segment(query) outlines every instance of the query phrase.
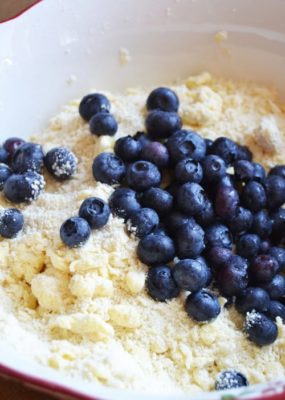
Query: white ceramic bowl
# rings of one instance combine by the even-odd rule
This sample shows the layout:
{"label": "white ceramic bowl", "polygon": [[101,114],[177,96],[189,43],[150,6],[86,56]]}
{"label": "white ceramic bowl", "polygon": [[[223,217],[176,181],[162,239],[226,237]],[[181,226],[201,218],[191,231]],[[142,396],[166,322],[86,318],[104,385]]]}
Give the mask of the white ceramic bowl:
{"label": "white ceramic bowl", "polygon": [[[219,76],[247,79],[274,85],[285,95],[285,76],[284,72],[285,58],[285,1],[274,0],[176,0],[47,0],[39,3],[20,16],[0,25],[0,139],[10,136],[25,136],[40,131],[60,106],[70,99],[84,95],[92,87],[115,90],[134,85],[158,84],[204,70],[208,70]],[[20,357],[4,343],[0,341],[0,372],[54,393],[85,399],[134,399],[133,393],[108,389],[64,377],[56,372],[42,367]],[[285,381],[250,387],[231,392],[240,398],[258,398],[280,400],[285,398]],[[123,67],[119,61],[119,48],[128,48],[133,61]],[[222,30],[228,31],[228,39],[220,46],[214,40],[214,34]],[[224,393],[214,393],[195,396],[195,399],[219,399]],[[135,394],[135,399],[152,400],[160,397]],[[190,399],[190,396],[163,396],[163,399]]]}

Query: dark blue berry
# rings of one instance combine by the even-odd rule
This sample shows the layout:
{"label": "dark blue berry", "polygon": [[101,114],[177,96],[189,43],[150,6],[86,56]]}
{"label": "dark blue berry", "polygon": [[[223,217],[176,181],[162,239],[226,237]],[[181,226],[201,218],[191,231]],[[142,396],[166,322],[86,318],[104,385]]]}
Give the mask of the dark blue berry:
{"label": "dark blue berry", "polygon": [[43,165],[44,154],[41,146],[37,144],[33,143],[25,143],[18,147],[14,154],[12,158],[11,166],[14,172],[19,173],[23,173],[28,171],[32,171],[41,172]]}
{"label": "dark blue berry", "polygon": [[253,180],[257,181],[261,183],[264,182],[265,178],[265,171],[264,169],[260,164],[252,162],[245,160],[239,160],[234,163],[235,177],[236,179],[241,181],[244,182],[249,182],[247,181]]}
{"label": "dark blue berry", "polygon": [[266,315],[271,319],[274,321],[275,321],[277,317],[280,317],[282,319],[283,325],[285,322],[285,305],[281,303],[278,301],[271,301],[269,304],[268,311],[267,309]]}
{"label": "dark blue berry", "polygon": [[255,282],[270,282],[274,277],[276,275],[280,268],[278,263],[276,259],[272,256],[268,254],[261,254],[263,255],[258,255],[253,261],[250,266],[250,273]]}
{"label": "dark blue berry", "polygon": [[247,146],[237,145],[237,153],[236,160],[245,160],[252,161],[253,156],[251,151],[250,150]]}
{"label": "dark blue berry", "polygon": [[179,101],[178,97],[174,91],[169,88],[165,87],[161,87],[154,89],[149,95],[147,99],[146,106],[148,110],[152,110],[157,109],[165,111],[173,112],[177,112],[178,110],[179,105]]}
{"label": "dark blue berry", "polygon": [[12,171],[6,164],[2,163],[0,165],[0,190],[2,190],[4,186],[4,184],[8,178],[12,175]]}
{"label": "dark blue berry", "polygon": [[24,224],[24,218],[22,213],[20,210],[13,208],[9,208],[11,209],[6,209],[0,212],[0,235],[5,238],[12,238],[16,236],[22,229]]}
{"label": "dark blue berry", "polygon": [[265,184],[266,191],[267,197],[267,204],[268,208],[272,209],[277,208],[281,206],[285,203],[285,179],[280,176],[276,175],[271,175],[267,177]]}
{"label": "dark blue berry", "polygon": [[146,130],[149,135],[154,139],[164,139],[168,138],[175,132],[181,129],[182,123],[180,116],[177,113],[158,110],[152,110],[148,115],[145,122]]}
{"label": "dark blue berry", "polygon": [[254,310],[258,311],[263,312],[267,311],[269,304],[270,298],[267,292],[263,289],[259,287],[247,287],[237,298],[235,304],[236,308],[240,313],[245,314],[250,311]]}
{"label": "dark blue berry", "polygon": [[272,300],[277,300],[284,296],[285,296],[285,277],[282,275],[276,274],[270,282],[267,282],[259,285],[265,290],[266,290]]}
{"label": "dark blue berry", "polygon": [[229,369],[230,370],[225,370],[218,374],[215,384],[215,390],[220,390],[233,389],[241,387],[248,386],[248,381],[245,376],[241,373],[237,371]]}
{"label": "dark blue berry", "polygon": [[254,181],[249,181],[245,186],[242,193],[242,197],[241,197],[243,205],[251,211],[253,212],[257,212],[266,207],[267,198],[265,190],[263,186],[258,182]]}
{"label": "dark blue berry", "polygon": [[66,220],[61,226],[60,231],[60,235],[61,239],[68,247],[73,248],[79,247],[83,245],[90,237],[91,231],[90,227],[88,223],[85,219],[78,217],[73,217]]}
{"label": "dark blue berry", "polygon": [[6,149],[2,146],[0,146],[0,163],[5,163],[6,165],[9,161],[9,154]]}
{"label": "dark blue berry", "polygon": [[14,154],[17,148],[24,144],[25,142],[25,140],[21,138],[15,137],[11,137],[7,139],[3,144],[4,149],[9,153],[9,158],[11,158]]}
{"label": "dark blue berry", "polygon": [[132,214],[127,224],[129,232],[134,232],[135,236],[140,237],[140,238],[145,236],[152,232],[158,225],[159,223],[159,219],[158,215],[153,209],[147,208],[141,208],[141,209],[133,213]]}
{"label": "dark blue berry", "polygon": [[216,246],[211,248],[210,248],[208,252],[207,253],[207,259],[211,267],[217,270],[227,263],[233,255],[232,250],[224,247]]}
{"label": "dark blue berry", "polygon": [[169,215],[165,217],[165,224],[167,229],[172,235],[176,235],[176,231],[186,224],[195,225],[195,220],[192,218],[184,214],[177,211],[174,211]]}
{"label": "dark blue berry", "polygon": [[96,113],[104,112],[108,113],[109,112],[111,107],[109,101],[105,95],[98,93],[94,93],[84,96],[80,103],[79,108],[79,112],[81,116],[84,120],[89,121],[93,115],[98,114]]}
{"label": "dark blue berry", "polygon": [[213,143],[213,140],[209,139],[205,139],[206,147],[206,153],[207,155],[211,153],[211,147]]}
{"label": "dark blue berry", "polygon": [[187,314],[194,320],[200,322],[206,322],[210,321],[214,319],[219,315],[221,310],[219,302],[217,297],[212,293],[205,289],[200,291],[190,294],[187,298],[185,306]]}
{"label": "dark blue berry", "polygon": [[173,237],[175,241],[176,247],[176,252],[177,256],[181,259],[188,258],[195,258],[199,256],[205,248],[204,237],[204,232],[202,228],[192,220],[191,220],[180,226],[176,233],[173,233]]}
{"label": "dark blue berry", "polygon": [[275,322],[262,313],[257,312],[253,311],[247,314],[245,322],[244,327],[245,332],[249,340],[260,346],[268,345],[273,343],[277,338],[278,334],[278,330]]}
{"label": "dark blue berry", "polygon": [[199,225],[200,225],[204,228],[208,226],[213,224],[215,221],[215,215],[214,208],[212,202],[208,199],[206,199],[205,202],[203,209],[199,213],[195,215],[195,218]]}
{"label": "dark blue berry", "polygon": [[8,200],[12,202],[18,203],[25,202],[29,202],[37,199],[44,188],[45,182],[42,176],[36,172],[30,171],[21,175],[19,174],[14,174],[9,177],[6,181],[4,185],[4,193]]}
{"label": "dark blue berry", "polygon": [[59,180],[64,180],[68,179],[74,175],[76,171],[77,165],[77,160],[75,156],[71,151],[64,147],[59,147],[50,150],[44,158],[44,163],[47,169],[53,176]]}
{"label": "dark blue berry", "polygon": [[211,155],[207,155],[203,161],[203,168],[204,176],[207,182],[216,182],[226,175],[226,165],[224,160],[220,157],[216,155],[210,154]]}
{"label": "dark blue berry", "polygon": [[131,189],[127,188],[117,188],[112,194],[109,199],[109,205],[111,210],[113,214],[125,220],[129,219],[133,212],[137,212],[141,207],[138,198],[137,193]]}
{"label": "dark blue berry", "polygon": [[91,133],[98,136],[107,135],[112,136],[116,133],[118,129],[118,125],[116,120],[113,115],[105,112],[99,112],[92,116],[89,122],[89,126],[90,130]]}
{"label": "dark blue berry", "polygon": [[280,269],[284,271],[285,269],[285,248],[279,247],[272,247],[268,250],[268,254],[274,257],[277,261],[279,265]]}
{"label": "dark blue berry", "polygon": [[270,235],[272,231],[272,221],[269,215],[267,210],[262,210],[253,215],[253,220],[251,229],[253,233],[257,234],[259,236],[263,239],[264,239]]}
{"label": "dark blue berry", "polygon": [[252,225],[253,217],[252,213],[248,210],[242,207],[237,207],[234,212],[232,216],[227,220],[227,224],[230,230],[233,234],[241,234],[245,233],[250,230],[250,229]]}
{"label": "dark blue berry", "polygon": [[271,216],[273,224],[272,227],[272,237],[276,240],[277,240],[281,241],[285,236],[285,209],[283,208],[278,208],[274,213],[273,212]]}
{"label": "dark blue berry", "polygon": [[206,151],[206,145],[205,141],[199,134],[194,131],[184,129],[176,132],[169,138],[166,144],[167,145],[172,163],[176,164],[181,160],[185,158],[191,158],[196,161],[200,161],[205,157]]}
{"label": "dark blue berry", "polygon": [[144,236],[139,242],[137,250],[137,254],[140,260],[144,263],[148,265],[155,265],[167,263],[173,260],[175,253],[175,249],[174,244],[171,238],[167,236],[159,234],[155,234],[151,233],[151,234]]}
{"label": "dark blue berry", "polygon": [[266,177],[266,173],[264,168],[261,164],[257,163],[253,163],[254,167],[254,174],[253,179],[261,183],[264,183]]}
{"label": "dark blue berry", "polygon": [[232,185],[223,183],[218,184],[216,191],[215,202],[215,211],[217,215],[218,216],[223,219],[227,219],[231,217],[234,213],[239,203],[239,195],[237,191]]}
{"label": "dark blue berry", "polygon": [[160,188],[154,187],[153,187],[144,192],[141,201],[142,205],[146,207],[149,207],[155,210],[159,215],[163,215],[167,214],[172,211],[173,205],[173,196],[167,191]]}
{"label": "dark blue berry", "polygon": [[176,181],[180,183],[192,182],[199,183],[200,183],[203,177],[203,170],[200,163],[190,158],[185,158],[177,163],[175,167],[174,173]]}
{"label": "dark blue berry", "polygon": [[175,264],[173,268],[173,276],[178,286],[182,289],[187,290],[192,292],[196,292],[200,290],[205,287],[208,280],[208,268],[206,264],[199,261],[200,260],[188,259],[184,259]]}
{"label": "dark blue berry", "polygon": [[234,162],[237,158],[238,148],[237,144],[230,139],[225,137],[218,137],[213,143],[211,147],[211,154],[213,154],[217,155],[223,159],[227,165],[230,165],[234,163]]}
{"label": "dark blue berry", "polygon": [[141,144],[142,148],[148,143],[152,141],[152,138],[151,138],[142,131],[137,131],[133,138]]}
{"label": "dark blue berry", "polygon": [[79,212],[79,216],[87,221],[92,229],[98,229],[102,227],[107,224],[110,214],[110,209],[107,203],[103,200],[97,197],[91,197],[84,200],[80,207]]}
{"label": "dark blue berry", "polygon": [[201,212],[205,206],[206,201],[207,199],[206,194],[202,186],[193,182],[189,182],[184,184],[178,189],[177,198],[176,197],[178,207],[181,211],[186,213],[190,215],[195,215]]}
{"label": "dark blue berry", "polygon": [[141,154],[142,148],[143,147],[140,141],[133,138],[133,137],[129,136],[125,136],[125,137],[120,138],[116,141],[114,149],[115,154],[125,162],[131,162],[135,161],[139,159]]}
{"label": "dark blue berry", "polygon": [[267,174],[270,175],[277,175],[283,178],[284,180],[285,178],[285,165],[278,165],[270,169],[269,173]]}
{"label": "dark blue berry", "polygon": [[154,186],[159,186],[161,179],[161,174],[157,167],[152,163],[148,161],[140,160],[142,161],[137,161],[129,165],[127,169],[126,178],[128,186],[138,191],[144,191]]}
{"label": "dark blue berry", "polygon": [[268,253],[269,248],[271,247],[271,243],[270,240],[266,239],[268,240],[263,240],[260,245],[260,249],[259,250],[260,254],[264,254]]}
{"label": "dark blue berry", "polygon": [[227,226],[220,224],[217,223],[205,229],[205,242],[208,249],[212,247],[224,247],[230,249],[232,248],[233,242],[232,236]]}
{"label": "dark blue berry", "polygon": [[141,155],[141,159],[149,161],[156,165],[159,168],[163,168],[168,166],[170,158],[169,155],[168,149],[163,144],[159,142],[154,141],[146,144],[143,148]]}
{"label": "dark blue berry", "polygon": [[234,296],[238,295],[243,292],[243,290],[247,287],[248,283],[248,265],[246,260],[241,257],[237,256],[233,256],[226,261],[224,265],[220,267],[218,271],[217,280],[218,286],[223,294],[227,296]]}
{"label": "dark blue berry", "polygon": [[251,259],[255,257],[256,257],[260,250],[261,242],[260,237],[254,234],[244,234],[238,238],[236,245],[237,253],[241,256],[246,258],[250,260]]}
{"label": "dark blue berry", "polygon": [[110,185],[120,183],[124,178],[126,173],[126,169],[125,165],[122,160],[112,153],[104,152],[96,156],[93,162],[92,169],[94,178],[100,182],[105,183]]}
{"label": "dark blue berry", "polygon": [[178,296],[180,291],[178,286],[173,278],[172,270],[167,266],[163,265],[161,266],[156,266],[149,269],[147,276],[146,282],[146,286],[148,293],[154,300],[159,301],[164,301],[169,300]]}

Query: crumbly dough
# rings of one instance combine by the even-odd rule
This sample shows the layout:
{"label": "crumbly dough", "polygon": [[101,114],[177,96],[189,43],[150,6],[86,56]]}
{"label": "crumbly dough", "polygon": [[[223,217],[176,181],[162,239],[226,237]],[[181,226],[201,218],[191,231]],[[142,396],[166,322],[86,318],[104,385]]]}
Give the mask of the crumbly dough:
{"label": "crumbly dough", "polygon": [[[68,375],[114,387],[163,393],[194,392],[212,390],[216,376],[222,369],[233,368],[243,372],[252,384],[285,376],[285,326],[277,319],[279,337],[273,345],[260,348],[248,341],[242,331],[243,318],[232,308],[224,308],[216,320],[207,324],[193,323],[184,310],[185,294],[167,303],[154,302],[144,291],[144,282],[147,269],[136,257],[137,239],[128,235],[123,221],[112,216],[105,227],[92,233],[90,240],[80,249],[69,249],[59,239],[59,227],[65,219],[76,215],[82,201],[91,196],[98,196],[107,200],[114,188],[94,181],[91,170],[92,160],[101,151],[112,151],[116,138],[144,130],[145,102],[149,90],[129,89],[123,94],[106,93],[112,104],[112,110],[119,124],[119,129],[115,137],[97,137],[89,133],[88,125],[78,115],[79,99],[70,103],[52,120],[47,130],[31,139],[44,145],[45,152],[56,146],[68,146],[78,157],[78,170],[74,178],[65,182],[57,182],[47,174],[45,192],[34,202],[20,206],[25,218],[24,230],[13,240],[0,240],[0,340],[5,340],[21,354],[49,367],[59,370]],[[261,162],[268,168],[285,160],[285,107],[280,104],[275,91],[244,82],[239,83],[215,79],[207,72],[172,87],[181,99],[180,111],[185,127],[193,128],[206,137],[213,139],[219,136],[228,136],[250,147],[254,152],[256,161]],[[0,194],[0,209],[12,206]],[[221,305],[226,301],[220,297]]]}

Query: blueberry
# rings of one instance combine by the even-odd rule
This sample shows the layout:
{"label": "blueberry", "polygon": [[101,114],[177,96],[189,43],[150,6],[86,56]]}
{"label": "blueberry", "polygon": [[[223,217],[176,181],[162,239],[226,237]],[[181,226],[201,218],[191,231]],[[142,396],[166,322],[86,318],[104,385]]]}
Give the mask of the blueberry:
{"label": "blueberry", "polygon": [[257,163],[253,163],[254,167],[254,174],[253,179],[261,183],[264,183],[266,177],[266,173],[264,168],[261,164]]}
{"label": "blueberry", "polygon": [[173,205],[173,197],[170,193],[165,190],[161,189],[162,188],[153,187],[144,192],[141,201],[142,205],[146,207],[149,207],[155,210],[159,215],[163,215],[167,214],[172,211]]}
{"label": "blueberry", "polygon": [[129,187],[139,191],[144,191],[154,186],[159,186],[161,179],[161,174],[157,167],[152,163],[148,161],[140,160],[142,161],[137,161],[129,165],[127,169],[126,178]]}
{"label": "blueberry", "polygon": [[89,126],[90,130],[91,133],[97,136],[107,135],[110,136],[114,136],[118,129],[118,125],[116,120],[113,115],[105,112],[99,112],[92,116],[89,122]]}
{"label": "blueberry", "polygon": [[274,322],[262,313],[257,312],[253,310],[252,312],[247,313],[245,322],[244,327],[245,332],[249,340],[260,346],[268,345],[273,343],[277,338],[278,334],[278,330],[275,322]]}
{"label": "blueberry", "polygon": [[131,215],[127,225],[129,232],[134,232],[135,236],[136,236],[140,238],[145,236],[152,232],[158,225],[159,223],[159,218],[157,213],[153,210],[149,208],[141,208],[141,209],[135,212]]}
{"label": "blueberry", "polygon": [[243,160],[252,161],[253,156],[251,151],[250,150],[247,146],[237,145],[237,153],[236,160]]}
{"label": "blueberry", "polygon": [[220,157],[219,156],[210,154],[211,155],[207,155],[203,161],[203,170],[206,181],[211,182],[215,182],[219,181],[222,177],[226,175],[226,165],[224,160]]}
{"label": "blueberry", "polygon": [[285,269],[285,248],[279,247],[271,247],[268,252],[268,254],[274,257],[277,261],[279,265],[280,269],[284,271]]}
{"label": "blueberry", "polygon": [[266,205],[267,199],[265,190],[263,186],[259,183],[255,181],[249,181],[245,186],[242,193],[242,197],[241,197],[243,205],[251,211],[253,212],[257,212],[266,207]]}
{"label": "blueberry", "polygon": [[243,182],[247,182],[253,179],[254,175],[254,163],[251,162],[246,160],[239,160],[234,163],[234,167],[235,177],[236,179]]}
{"label": "blueberry", "polygon": [[21,138],[15,137],[11,137],[7,139],[3,144],[4,149],[9,153],[9,157],[12,157],[17,149],[19,147],[25,143],[25,140]]}
{"label": "blueberry", "polygon": [[239,203],[239,195],[236,189],[231,185],[226,184],[224,183],[220,183],[217,187],[215,199],[215,211],[217,215],[218,216],[223,219],[227,219],[231,217],[234,213]]}
{"label": "blueberry", "polygon": [[181,129],[182,123],[180,116],[174,112],[169,112],[158,110],[152,110],[148,115],[145,122],[146,129],[148,134],[154,139],[164,139],[168,138],[175,132]]}
{"label": "blueberry", "polygon": [[164,301],[169,300],[178,296],[180,291],[178,286],[173,278],[172,270],[167,266],[162,265],[160,266],[156,266],[149,269],[147,276],[146,282],[146,286],[148,293],[154,300],[159,301]]}
{"label": "blueberry", "polygon": [[206,194],[202,186],[193,182],[189,182],[184,184],[178,189],[177,198],[176,197],[178,207],[181,211],[186,213],[190,215],[195,215],[201,212],[205,206],[205,203],[207,199]]}
{"label": "blueberry", "polygon": [[163,144],[159,142],[154,141],[146,144],[143,148],[141,155],[141,159],[149,161],[156,165],[159,168],[163,168],[168,166],[169,162],[169,153],[167,148]]}
{"label": "blueberry", "polygon": [[214,154],[220,157],[224,160],[227,165],[231,165],[237,159],[238,147],[236,143],[230,139],[225,137],[218,137],[213,143],[211,147],[211,154]]}
{"label": "blueberry", "polygon": [[208,249],[212,247],[224,247],[230,249],[232,248],[233,242],[232,236],[227,226],[217,223],[205,229],[205,242]]}
{"label": "blueberry", "polygon": [[195,258],[199,256],[205,248],[204,237],[204,232],[202,228],[194,221],[190,220],[181,226],[176,232],[173,236],[175,241],[176,247],[176,253],[178,257],[182,259],[185,258]]}
{"label": "blueberry", "polygon": [[210,321],[214,319],[219,315],[221,310],[219,302],[217,297],[212,293],[205,289],[200,291],[190,294],[187,298],[185,306],[187,314],[194,320],[200,322],[206,322]]}
{"label": "blueberry", "polygon": [[270,175],[277,175],[283,178],[284,180],[285,178],[285,165],[278,165],[270,169],[269,173],[267,174]]}
{"label": "blueberry", "polygon": [[253,261],[250,266],[250,272],[253,278],[256,282],[269,282],[272,280],[279,270],[279,265],[277,261],[273,256],[266,254],[261,254],[263,255],[258,255]]}
{"label": "blueberry", "polygon": [[74,175],[76,171],[77,165],[77,160],[74,154],[65,147],[59,147],[49,150],[44,159],[44,163],[49,173],[59,180],[64,180],[68,179]]}
{"label": "blueberry", "polygon": [[207,253],[207,259],[211,267],[217,270],[227,263],[233,255],[232,250],[224,247],[219,246],[215,246],[215,247],[210,248],[208,252]]}
{"label": "blueberry", "polygon": [[98,229],[102,227],[107,224],[110,214],[110,209],[107,203],[103,200],[97,197],[91,197],[84,200],[80,207],[79,212],[79,217],[84,218],[89,224],[92,229]]}
{"label": "blueberry", "polygon": [[257,234],[259,236],[263,239],[264,239],[270,235],[272,231],[272,221],[269,215],[267,210],[262,210],[253,215],[253,220],[251,229],[253,233]]}
{"label": "blueberry", "polygon": [[279,317],[282,319],[283,325],[285,322],[285,305],[283,304],[278,301],[271,301],[269,304],[268,311],[267,309],[266,315],[271,319],[275,321],[276,318]]}
{"label": "blueberry", "polygon": [[167,230],[171,233],[171,234],[176,235],[176,231],[182,227],[184,225],[189,223],[189,224],[194,226],[196,224],[195,223],[194,219],[182,213],[177,211],[173,211],[170,215],[166,216],[165,222]]}
{"label": "blueberry", "polygon": [[137,212],[141,207],[139,203],[137,193],[131,189],[127,188],[117,188],[112,194],[109,199],[109,205],[111,210],[113,214],[125,220],[129,219],[133,212]]}
{"label": "blueberry", "polygon": [[208,268],[205,263],[198,262],[200,260],[188,259],[184,259],[175,264],[173,271],[173,276],[178,286],[182,289],[187,290],[192,292],[196,292],[200,290],[205,287],[208,279]]}
{"label": "blueberry", "polygon": [[12,202],[18,203],[25,202],[29,202],[37,199],[42,191],[44,187],[45,183],[44,178],[38,173],[33,171],[29,171],[21,175],[17,174],[12,174],[6,181],[4,185],[4,193],[7,198]]}
{"label": "blueberry", "polygon": [[280,176],[276,175],[271,175],[267,177],[265,184],[266,191],[267,197],[267,204],[268,208],[272,209],[277,208],[281,206],[285,203],[285,179]]}
{"label": "blueberry", "polygon": [[250,311],[254,310],[258,311],[263,312],[267,311],[270,301],[270,298],[267,292],[263,289],[259,287],[247,287],[238,297],[235,303],[236,308],[240,313],[245,314]]}
{"label": "blueberry", "polygon": [[70,248],[74,248],[82,246],[90,237],[91,231],[90,227],[88,223],[85,219],[78,217],[73,217],[68,219],[61,225],[60,232],[60,236],[62,241]]}
{"label": "blueberry", "polygon": [[213,143],[213,140],[211,139],[205,139],[206,147],[206,153],[208,156],[211,152],[211,147]]}
{"label": "blueberry", "polygon": [[125,165],[122,160],[112,153],[104,152],[96,156],[93,162],[92,169],[94,178],[98,181],[104,183],[111,185],[119,183],[124,179],[126,173],[126,169]]}
{"label": "blueberry", "polygon": [[205,202],[203,209],[199,213],[195,215],[195,218],[199,225],[200,225],[204,228],[208,226],[213,224],[215,221],[215,215],[214,208],[212,202],[208,199],[206,199]]}
{"label": "blueberry", "polygon": [[260,245],[259,253],[262,254],[267,254],[270,247],[271,247],[271,243],[269,239],[265,240],[263,240]]}
{"label": "blueberry", "polygon": [[179,105],[179,101],[178,97],[174,91],[169,88],[165,87],[161,87],[154,89],[149,95],[147,99],[146,106],[148,110],[152,110],[157,109],[164,111],[173,112],[177,112],[178,110]]}
{"label": "blueberry", "polygon": [[200,163],[190,158],[185,158],[177,163],[175,167],[174,174],[175,178],[177,182],[182,183],[191,182],[200,183],[203,177],[203,171],[202,167]]}
{"label": "blueberry", "polygon": [[6,149],[2,146],[0,146],[0,163],[5,163],[6,165],[9,161],[9,154]]}
{"label": "blueberry", "polygon": [[41,146],[37,144],[33,143],[25,143],[18,147],[14,154],[12,158],[11,166],[14,172],[19,173],[23,173],[28,171],[32,171],[41,172],[43,165],[44,154]]}
{"label": "blueberry", "polygon": [[228,219],[227,224],[230,230],[233,234],[241,234],[245,233],[250,230],[250,229],[252,225],[253,217],[252,213],[248,210],[242,207],[237,207],[235,210],[233,215]]}
{"label": "blueberry", "polygon": [[0,163],[0,190],[2,190],[4,186],[4,184],[8,178],[12,175],[12,171],[6,164],[2,163]]}
{"label": "blueberry", "polygon": [[254,234],[244,234],[238,238],[236,245],[237,253],[241,256],[246,258],[250,260],[251,259],[255,257],[256,257],[260,250],[261,242],[260,237]]}
{"label": "blueberry", "polygon": [[264,290],[266,290],[272,300],[276,300],[281,298],[281,297],[285,296],[285,277],[282,275],[276,274],[270,282],[267,282],[260,285]]}
{"label": "blueberry", "polygon": [[141,152],[143,147],[141,141],[137,140],[130,136],[125,136],[116,140],[114,150],[115,154],[125,162],[130,162],[137,161],[140,157]]}
{"label": "blueberry", "polygon": [[140,241],[138,245],[137,252],[138,258],[144,263],[148,265],[155,265],[166,263],[172,261],[175,255],[175,249],[174,244],[171,238],[167,236],[159,234],[155,234],[151,233],[151,234],[144,236]]}
{"label": "blueberry", "polygon": [[142,131],[137,131],[133,138],[137,141],[142,145],[142,148],[148,143],[152,141],[152,138],[151,138],[146,134]]}
{"label": "blueberry", "polygon": [[220,390],[233,389],[245,386],[248,386],[248,381],[245,376],[241,373],[237,371],[230,369],[229,370],[225,370],[218,374],[215,384],[215,390]]}
{"label": "blueberry", "polygon": [[170,157],[171,161],[175,164],[181,160],[185,158],[189,157],[196,161],[200,161],[205,157],[206,151],[206,145],[205,141],[199,134],[194,131],[184,129],[176,132],[168,139],[166,144],[170,153]]}
{"label": "blueberry", "polygon": [[20,210],[13,208],[9,208],[11,209],[6,209],[0,212],[0,235],[5,238],[12,238],[16,236],[22,229],[24,224],[24,218],[22,213]]}
{"label": "blueberry", "polygon": [[111,107],[109,101],[105,95],[98,93],[95,93],[84,96],[80,103],[79,108],[79,113],[84,120],[89,121],[93,115],[98,114],[96,113],[104,112],[108,113],[109,112]]}
{"label": "blueberry", "polygon": [[237,256],[232,256],[229,260],[225,262],[225,263],[218,271],[217,280],[218,286],[223,294],[223,295],[228,296],[234,296],[238,295],[243,292],[243,290],[247,287],[248,283],[248,272],[247,274],[248,266],[246,260],[241,257]]}
{"label": "blueberry", "polygon": [[272,225],[272,237],[277,240],[281,240],[284,239],[285,235],[285,210],[284,208],[280,208],[276,210],[275,211],[271,216],[273,224]]}

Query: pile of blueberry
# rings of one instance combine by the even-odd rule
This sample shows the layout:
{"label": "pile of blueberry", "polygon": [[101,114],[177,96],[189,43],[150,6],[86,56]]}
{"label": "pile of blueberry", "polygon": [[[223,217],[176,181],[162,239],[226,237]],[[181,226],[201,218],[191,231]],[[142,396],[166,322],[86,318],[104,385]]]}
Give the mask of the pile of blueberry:
{"label": "pile of blueberry", "polygon": [[[6,198],[11,202],[15,203],[30,202],[37,199],[43,190],[45,183],[44,178],[42,174],[44,166],[56,179],[61,180],[67,179],[74,175],[77,164],[77,160],[73,153],[63,147],[54,148],[44,155],[42,147],[39,144],[26,142],[21,138],[13,137],[6,140],[0,148],[0,190],[2,190]],[[0,235],[6,238],[11,238],[16,236],[19,231],[23,228],[24,220],[22,213],[16,208],[7,209],[0,213]]]}
{"label": "pile of blueberry", "polygon": [[[137,250],[138,259],[150,267],[145,284],[149,295],[157,301],[166,301],[178,296],[182,290],[190,292],[186,300],[185,309],[191,318],[200,322],[211,321],[219,315],[221,308],[217,298],[218,293],[227,298],[226,307],[234,305],[239,313],[245,315],[244,331],[249,339],[259,346],[273,344],[278,334],[275,318],[279,315],[285,322],[285,208],[285,165],[280,165],[271,169],[267,175],[262,165],[252,161],[252,154],[250,150],[225,137],[220,137],[214,141],[202,138],[198,133],[191,130],[182,129],[182,122],[178,112],[179,100],[175,92],[168,88],[157,88],[150,93],[146,103],[148,114],[145,121],[146,133],[138,132],[133,136],[122,137],[116,141],[114,153],[101,153],[94,160],[92,168],[95,180],[116,187],[109,200],[109,207],[113,214],[124,219],[128,231],[140,238]],[[84,97],[79,108],[80,115],[89,122],[91,134],[100,135],[114,135],[118,126],[110,111],[110,104],[107,98],[100,94],[91,94]]]}

